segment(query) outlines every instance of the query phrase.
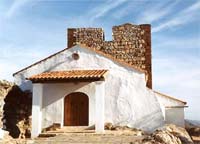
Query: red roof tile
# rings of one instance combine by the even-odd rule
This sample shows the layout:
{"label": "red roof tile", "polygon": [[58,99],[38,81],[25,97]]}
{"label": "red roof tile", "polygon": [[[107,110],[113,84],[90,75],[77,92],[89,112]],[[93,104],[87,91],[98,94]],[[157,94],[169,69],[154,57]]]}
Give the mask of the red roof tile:
{"label": "red roof tile", "polygon": [[42,82],[46,81],[65,80],[97,80],[103,78],[104,78],[104,76],[108,70],[71,70],[67,71],[58,71],[46,72],[32,76],[26,79],[33,81],[31,82]]}

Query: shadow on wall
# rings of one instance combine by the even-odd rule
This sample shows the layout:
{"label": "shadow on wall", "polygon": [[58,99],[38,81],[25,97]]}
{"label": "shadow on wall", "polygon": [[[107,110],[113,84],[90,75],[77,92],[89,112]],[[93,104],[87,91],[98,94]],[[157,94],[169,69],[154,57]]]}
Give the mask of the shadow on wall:
{"label": "shadow on wall", "polygon": [[3,129],[9,131],[9,134],[14,138],[21,138],[30,137],[31,131],[30,124],[31,126],[31,120],[30,115],[31,117],[32,96],[31,92],[27,91],[23,92],[18,86],[13,86],[10,90],[6,96],[4,100],[5,102],[3,109],[4,110],[3,115],[2,122],[3,120]]}

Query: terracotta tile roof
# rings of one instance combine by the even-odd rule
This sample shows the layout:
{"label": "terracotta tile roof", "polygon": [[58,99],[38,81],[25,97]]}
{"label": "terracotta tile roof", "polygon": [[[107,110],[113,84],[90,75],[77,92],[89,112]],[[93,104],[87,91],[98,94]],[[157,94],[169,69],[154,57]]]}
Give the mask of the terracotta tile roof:
{"label": "terracotta tile roof", "polygon": [[[146,73],[146,71],[142,70],[142,69],[132,65],[122,60],[118,59],[117,59],[113,56],[109,54],[107,54],[99,50],[95,49],[91,47],[89,47],[85,45],[81,44],[77,44],[76,47],[77,45],[80,46],[82,48],[88,49],[93,51],[98,54],[103,55],[103,56],[108,58],[112,60],[125,66],[127,66],[134,69],[135,70],[139,72]],[[64,49],[45,58],[39,61],[34,63],[31,65],[20,70],[13,74],[13,76],[27,69],[31,68],[31,67],[36,65],[42,62],[47,60],[52,57],[57,55],[58,54],[62,53],[60,52],[64,52],[64,51],[72,48],[75,47],[74,45],[73,47],[67,48]]]}
{"label": "terracotta tile roof", "polygon": [[26,79],[33,81],[31,82],[38,82],[51,81],[74,80],[98,80],[104,78],[105,75],[108,70],[70,70],[68,71],[58,71],[46,72],[32,76]]}

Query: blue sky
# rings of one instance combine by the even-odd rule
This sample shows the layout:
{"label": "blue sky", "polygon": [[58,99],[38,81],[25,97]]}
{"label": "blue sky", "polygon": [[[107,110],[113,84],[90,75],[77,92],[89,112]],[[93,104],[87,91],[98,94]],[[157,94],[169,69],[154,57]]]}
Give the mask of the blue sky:
{"label": "blue sky", "polygon": [[107,41],[112,39],[111,29],[113,25],[117,25],[129,22],[135,24],[150,23],[152,26],[152,40],[153,84],[154,89],[159,91],[182,99],[188,102],[189,108],[186,109],[186,118],[200,120],[199,110],[200,98],[200,1],[196,0],[166,0],[161,2],[157,0],[74,0],[0,0],[0,78],[1,79],[14,80],[11,74],[45,57],[66,47],[67,44],[66,31],[68,27],[104,27]]}

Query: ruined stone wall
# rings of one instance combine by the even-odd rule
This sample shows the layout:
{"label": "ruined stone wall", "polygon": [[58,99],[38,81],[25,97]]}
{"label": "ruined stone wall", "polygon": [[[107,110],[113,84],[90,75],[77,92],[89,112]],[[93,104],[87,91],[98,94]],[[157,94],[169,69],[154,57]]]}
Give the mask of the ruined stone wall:
{"label": "ruined stone wall", "polygon": [[28,91],[23,92],[19,87],[10,82],[3,80],[2,82],[0,79],[0,130],[1,128],[4,130],[8,131],[10,135],[14,138],[21,138],[30,137],[31,115],[32,101],[32,97],[30,92]]}
{"label": "ruined stone wall", "polygon": [[146,71],[148,76],[147,85],[150,88],[152,88],[152,82],[151,61],[151,27],[149,24],[137,25],[133,25],[128,23],[123,25],[115,26],[112,28],[113,36],[113,40],[111,41],[105,41],[104,36],[104,32],[102,28],[74,28],[68,29],[68,47],[71,47],[77,44],[84,44],[95,49],[102,51],[107,54],[109,54],[113,56],[118,59],[122,60],[128,63]]}
{"label": "ruined stone wall", "polygon": [[13,83],[3,80],[0,80],[0,128],[4,127],[3,126],[2,117],[3,119],[3,108],[5,103],[4,100],[11,87],[13,86]]}
{"label": "ruined stone wall", "polygon": [[30,137],[31,123],[31,118],[32,100],[32,94],[28,91],[22,91],[18,86],[14,85],[9,89],[9,90],[7,94],[4,99],[5,105],[4,103],[3,110],[3,118],[2,116],[3,128],[4,130],[9,131],[9,134],[14,138],[21,138]]}

